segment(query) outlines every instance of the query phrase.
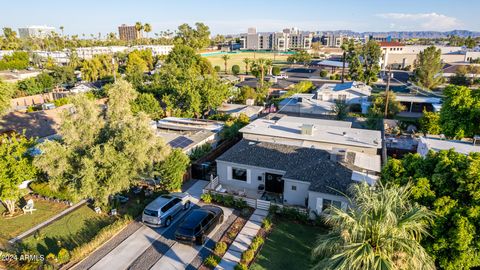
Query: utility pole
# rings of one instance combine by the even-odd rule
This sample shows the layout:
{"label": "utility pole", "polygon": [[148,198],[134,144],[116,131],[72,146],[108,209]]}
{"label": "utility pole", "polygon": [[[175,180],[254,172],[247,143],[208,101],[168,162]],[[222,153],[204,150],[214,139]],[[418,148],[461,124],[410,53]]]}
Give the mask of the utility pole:
{"label": "utility pole", "polygon": [[389,65],[388,68],[387,78],[386,93],[385,107],[384,118],[387,118],[388,109],[389,99],[389,90],[390,86],[391,72],[391,65]]}
{"label": "utility pole", "polygon": [[346,53],[344,50],[343,55],[342,71],[341,79],[342,85],[344,82],[344,77],[345,65],[346,57]]}

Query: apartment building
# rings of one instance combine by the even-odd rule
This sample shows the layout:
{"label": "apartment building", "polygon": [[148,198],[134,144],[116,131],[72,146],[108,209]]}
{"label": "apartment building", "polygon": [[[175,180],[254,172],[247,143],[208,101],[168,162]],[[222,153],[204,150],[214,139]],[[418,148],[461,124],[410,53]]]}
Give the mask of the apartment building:
{"label": "apartment building", "polygon": [[173,45],[138,45],[134,46],[129,46],[131,47],[123,46],[106,46],[84,47],[76,48],[76,52],[79,58],[84,59],[91,59],[94,55],[103,54],[113,54],[119,52],[129,52],[135,50],[146,50],[148,49],[152,51],[152,55],[155,56],[162,55],[166,55],[173,49]]}
{"label": "apartment building", "polygon": [[51,27],[44,25],[42,26],[29,26],[21,28],[18,29],[19,34],[20,38],[44,38],[52,34],[52,32],[55,32],[55,27]]}
{"label": "apartment building", "polygon": [[320,41],[323,46],[329,47],[333,47],[340,48],[346,38],[346,36],[344,35],[337,35],[331,34],[321,35]]}
{"label": "apartment building", "polygon": [[142,38],[143,34],[143,31],[138,31],[135,26],[129,26],[125,24],[122,24],[122,25],[118,27],[119,32],[119,36],[121,40],[129,41],[134,40],[136,40]]}
{"label": "apartment building", "polygon": [[267,32],[261,33],[256,31],[256,28],[249,28],[247,33],[240,36],[241,49],[252,50],[264,50],[285,51],[299,49],[310,49],[313,37],[312,33],[304,31],[299,31],[297,28],[285,29],[281,32]]}

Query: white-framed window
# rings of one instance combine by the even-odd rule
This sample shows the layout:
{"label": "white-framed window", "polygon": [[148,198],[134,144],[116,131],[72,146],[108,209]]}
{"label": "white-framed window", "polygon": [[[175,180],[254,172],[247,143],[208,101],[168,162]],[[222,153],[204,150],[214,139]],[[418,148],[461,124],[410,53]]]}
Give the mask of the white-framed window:
{"label": "white-framed window", "polygon": [[297,186],[296,185],[292,185],[291,187],[291,191],[292,190],[296,191],[297,190]]}
{"label": "white-framed window", "polygon": [[232,167],[231,170],[231,179],[241,181],[247,181],[247,169]]}
{"label": "white-framed window", "polygon": [[323,199],[322,206],[322,212],[329,208],[329,207],[333,205],[335,207],[340,209],[342,206],[341,202],[339,201],[330,200],[326,199]]}

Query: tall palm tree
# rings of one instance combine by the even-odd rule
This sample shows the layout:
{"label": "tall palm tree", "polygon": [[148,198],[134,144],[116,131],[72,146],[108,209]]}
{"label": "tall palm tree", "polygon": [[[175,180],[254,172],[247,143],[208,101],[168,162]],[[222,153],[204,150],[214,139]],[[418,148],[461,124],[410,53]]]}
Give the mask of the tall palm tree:
{"label": "tall palm tree", "polygon": [[263,88],[264,83],[265,71],[267,71],[271,68],[272,64],[272,62],[270,59],[260,58],[253,62],[252,67],[253,67],[259,72],[260,80],[260,86]]}
{"label": "tall palm tree", "polygon": [[135,28],[137,31],[138,32],[142,31],[144,27],[142,23],[140,22],[136,22],[135,24]]}
{"label": "tall palm tree", "polygon": [[251,62],[252,61],[248,58],[244,58],[243,61],[245,64],[245,74],[249,75],[248,74],[248,68]]}
{"label": "tall palm tree", "polygon": [[227,71],[227,65],[228,61],[230,58],[230,56],[226,54],[221,57],[224,61],[225,73],[225,74],[229,73]]}
{"label": "tall palm tree", "polygon": [[145,23],[143,26],[143,30],[147,33],[147,39],[148,37],[149,32],[153,31],[152,30],[152,28],[150,24],[149,23]]}
{"label": "tall palm tree", "polygon": [[345,210],[334,207],[330,207],[325,218],[326,223],[331,226],[331,231],[327,234],[319,236],[312,255],[317,262],[313,269],[363,270],[378,269],[386,270],[395,269],[421,269],[426,270],[435,269],[434,262],[420,244],[421,237],[427,233],[427,227],[432,218],[432,213],[424,207],[410,202],[412,193],[410,185],[399,187],[378,185],[375,189],[364,183],[352,186],[351,191],[352,196],[351,203],[353,207]]}
{"label": "tall palm tree", "polygon": [[64,26],[60,26],[59,29],[61,30],[62,34],[63,37],[64,35]]}

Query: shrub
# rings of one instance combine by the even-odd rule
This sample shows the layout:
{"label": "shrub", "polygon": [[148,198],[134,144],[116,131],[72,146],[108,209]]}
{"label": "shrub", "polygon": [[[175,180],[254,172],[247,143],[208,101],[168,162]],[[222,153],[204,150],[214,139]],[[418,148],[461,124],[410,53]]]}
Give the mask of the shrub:
{"label": "shrub", "polygon": [[280,75],[281,71],[281,70],[278,66],[274,66],[272,69],[272,75],[276,76]]}
{"label": "shrub", "polygon": [[227,244],[224,242],[218,242],[215,246],[214,251],[218,256],[222,255],[226,252],[227,248]]}
{"label": "shrub", "polygon": [[325,70],[321,70],[320,73],[320,77],[327,77],[328,76],[328,72]]}
{"label": "shrub", "polygon": [[247,207],[248,207],[248,206],[247,202],[242,199],[237,199],[239,200],[234,200],[234,204],[235,208],[239,209],[243,209]]}
{"label": "shrub", "polygon": [[231,230],[230,232],[229,230],[227,234],[228,238],[229,238],[233,240],[233,238],[234,240],[237,234],[237,231],[235,230]]}
{"label": "shrub", "polygon": [[214,67],[214,68],[216,72],[220,72],[221,71],[221,67],[217,65]]}
{"label": "shrub", "polygon": [[269,208],[269,216],[272,216],[279,212],[279,207],[276,205],[272,204]]}
{"label": "shrub", "polygon": [[242,263],[243,261],[246,265],[247,264],[253,260],[254,256],[255,255],[253,250],[250,249],[245,251],[242,254]]}
{"label": "shrub", "polygon": [[58,253],[57,258],[59,263],[62,264],[68,262],[70,259],[70,254],[68,250],[64,248],[62,248]]}
{"label": "shrub", "polygon": [[233,65],[231,69],[232,69],[232,73],[235,75],[238,75],[240,72],[240,67],[237,65]]}
{"label": "shrub", "polygon": [[52,198],[56,198],[62,200],[67,200],[72,202],[76,202],[79,198],[73,193],[61,189],[56,191],[51,189],[48,183],[44,182],[33,182],[29,184],[29,187],[33,192],[45,197]]}
{"label": "shrub", "polygon": [[202,194],[200,198],[201,198],[202,201],[208,204],[211,203],[212,199],[212,195],[209,193],[206,193]]}
{"label": "shrub", "polygon": [[192,161],[198,160],[199,159],[203,157],[207,154],[212,150],[212,147],[210,143],[206,143],[193,149],[192,150],[189,156]]}
{"label": "shrub", "polygon": [[56,100],[53,101],[55,102],[53,102],[56,107],[59,107],[70,103],[70,99],[66,97],[61,97],[63,98],[60,98]]}
{"label": "shrub", "polygon": [[267,232],[271,230],[272,226],[272,222],[271,222],[270,218],[265,218],[262,222],[262,227],[263,227],[266,232],[267,230]]}
{"label": "shrub", "polygon": [[204,265],[212,269],[216,267],[220,261],[220,257],[215,255],[211,255],[207,257],[204,262]]}
{"label": "shrub", "polygon": [[248,268],[245,264],[241,263],[237,263],[239,264],[235,265],[234,270],[248,270]]}
{"label": "shrub", "polygon": [[230,207],[234,206],[235,200],[233,196],[231,195],[227,195],[223,197],[223,203],[226,205],[224,206]]}
{"label": "shrub", "polygon": [[264,239],[260,236],[256,236],[252,241],[252,243],[250,247],[253,251],[257,251],[260,246],[264,243]]}
{"label": "shrub", "polygon": [[46,260],[51,263],[55,262],[57,260],[55,254],[51,253],[50,253],[46,256]]}

